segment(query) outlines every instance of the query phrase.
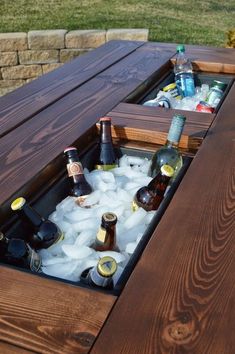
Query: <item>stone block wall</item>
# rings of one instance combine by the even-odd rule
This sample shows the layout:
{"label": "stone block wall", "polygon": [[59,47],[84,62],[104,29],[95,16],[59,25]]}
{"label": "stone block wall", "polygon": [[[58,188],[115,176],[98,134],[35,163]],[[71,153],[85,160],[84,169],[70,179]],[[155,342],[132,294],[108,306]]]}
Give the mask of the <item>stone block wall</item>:
{"label": "stone block wall", "polygon": [[57,68],[66,62],[93,49],[98,47],[108,41],[115,39],[148,41],[148,29],[122,29],[96,30],[76,30],[68,32],[67,30],[62,29],[60,30],[46,30],[30,31],[27,33],[20,32],[14,33],[0,33],[0,96],[1,96],[46,73]]}

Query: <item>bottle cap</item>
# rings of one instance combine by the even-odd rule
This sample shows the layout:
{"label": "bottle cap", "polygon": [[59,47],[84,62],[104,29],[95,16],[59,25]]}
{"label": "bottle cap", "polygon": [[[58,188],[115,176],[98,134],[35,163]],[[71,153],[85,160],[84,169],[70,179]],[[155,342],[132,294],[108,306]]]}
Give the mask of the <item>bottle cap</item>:
{"label": "bottle cap", "polygon": [[183,44],[179,44],[181,45],[178,45],[176,49],[177,49],[177,52],[185,52],[185,46]]}
{"label": "bottle cap", "polygon": [[105,117],[107,116],[100,118],[100,122],[107,121],[111,122],[111,118],[109,117]]}
{"label": "bottle cap", "polygon": [[165,164],[161,166],[161,173],[166,176],[168,177],[172,177],[174,174],[174,169],[169,165]]}
{"label": "bottle cap", "polygon": [[110,277],[116,272],[117,268],[117,264],[114,258],[113,258],[109,256],[105,256],[100,259],[97,265],[97,269],[99,274],[104,277]]}
{"label": "bottle cap", "polygon": [[117,222],[117,218],[116,214],[115,214],[111,212],[106,212],[108,213],[104,213],[102,216],[102,222],[108,223],[112,225],[115,225]]}
{"label": "bottle cap", "polygon": [[26,200],[22,197],[20,197],[16,199],[11,203],[11,209],[15,211],[21,209],[26,202]]}
{"label": "bottle cap", "polygon": [[77,148],[73,146],[71,146],[67,147],[64,151],[64,153],[68,153],[66,152],[73,150],[77,150]]}

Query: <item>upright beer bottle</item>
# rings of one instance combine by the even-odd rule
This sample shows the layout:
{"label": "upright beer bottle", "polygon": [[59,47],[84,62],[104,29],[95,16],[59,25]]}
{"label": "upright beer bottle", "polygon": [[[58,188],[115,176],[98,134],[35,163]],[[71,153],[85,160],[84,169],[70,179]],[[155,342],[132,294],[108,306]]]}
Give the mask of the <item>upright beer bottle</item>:
{"label": "upright beer bottle", "polygon": [[71,187],[71,195],[77,198],[77,203],[80,204],[85,200],[86,196],[90,194],[92,192],[92,188],[85,178],[82,165],[79,159],[77,147],[69,147],[64,150],[64,153],[67,159],[67,167],[68,175],[70,179]]}
{"label": "upright beer bottle", "polygon": [[28,244],[34,249],[50,248],[49,247],[63,239],[63,234],[57,225],[49,220],[45,219],[36,212],[33,208],[29,206],[25,199],[23,197],[19,197],[12,202],[11,206],[12,210],[16,211],[22,221],[25,231],[26,236],[25,239]]}
{"label": "upright beer bottle", "polygon": [[112,140],[111,129],[111,118],[107,117],[104,117],[100,119],[100,142],[99,142],[97,155],[95,168],[98,169],[105,170],[109,170],[117,166],[117,160],[114,149]]}
{"label": "upright beer bottle", "polygon": [[139,189],[135,195],[132,205],[133,211],[136,211],[140,206],[147,211],[157,210],[160,204],[164,197],[165,192],[170,180],[174,173],[174,169],[168,165],[163,165],[159,173],[152,180],[148,185]]}
{"label": "upright beer bottle", "polygon": [[40,255],[33,250],[24,240],[20,239],[13,238],[7,239],[1,231],[0,234],[0,260],[8,264],[16,266],[22,268],[30,269],[31,271],[38,272],[41,266],[41,259]]}
{"label": "upright beer bottle", "polygon": [[166,142],[164,146],[157,150],[152,159],[151,165],[149,171],[149,176],[154,177],[159,173],[162,165],[166,164],[171,166],[175,170],[174,177],[176,176],[183,164],[182,157],[178,149],[178,147],[181,136],[184,126],[186,118],[185,116],[178,114],[173,117]]}
{"label": "upright beer bottle", "polygon": [[101,224],[94,243],[92,247],[97,251],[104,251],[111,250],[119,252],[119,248],[116,244],[116,230],[117,216],[113,213],[109,212],[102,214]]}
{"label": "upright beer bottle", "polygon": [[117,269],[117,264],[114,258],[113,258],[109,256],[106,256],[101,258],[98,262],[97,266],[93,267],[94,268],[89,268],[84,271],[83,272],[80,277],[82,281],[91,286],[96,287],[111,289],[113,288],[113,277]]}

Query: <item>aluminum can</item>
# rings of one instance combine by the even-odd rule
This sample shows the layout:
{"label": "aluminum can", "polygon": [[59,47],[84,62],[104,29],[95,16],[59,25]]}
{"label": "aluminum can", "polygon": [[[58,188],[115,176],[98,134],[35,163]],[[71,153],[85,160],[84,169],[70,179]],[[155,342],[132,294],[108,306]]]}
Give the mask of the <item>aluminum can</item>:
{"label": "aluminum can", "polygon": [[179,94],[176,83],[172,83],[166,86],[162,89],[165,92],[167,92],[171,94],[171,96],[177,99],[181,99],[181,96]]}
{"label": "aluminum can", "polygon": [[167,108],[171,108],[171,104],[170,101],[167,97],[163,96],[162,96],[157,100],[156,101],[156,106]]}
{"label": "aluminum can", "polygon": [[203,101],[200,101],[196,107],[196,111],[209,113],[213,113],[214,112],[214,108],[210,106],[207,102]]}
{"label": "aluminum can", "polygon": [[226,84],[222,82],[215,80],[214,79],[212,86],[209,91],[205,101],[211,106],[215,108],[219,103],[222,97],[226,87]]}

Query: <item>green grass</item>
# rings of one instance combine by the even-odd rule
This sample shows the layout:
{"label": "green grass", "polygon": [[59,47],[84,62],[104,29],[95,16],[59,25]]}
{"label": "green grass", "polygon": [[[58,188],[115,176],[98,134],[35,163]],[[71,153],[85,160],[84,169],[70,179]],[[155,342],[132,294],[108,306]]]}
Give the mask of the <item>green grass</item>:
{"label": "green grass", "polygon": [[0,0],[0,32],[15,32],[42,29],[66,29],[70,30],[79,29],[98,29],[121,28],[148,28],[150,31],[149,39],[153,41],[168,42],[178,42],[190,44],[198,44],[218,46],[224,46],[227,40],[227,32],[235,26],[235,4],[234,0],[228,0],[225,2],[221,2],[210,0],[205,1],[169,0],[59,0]]}

